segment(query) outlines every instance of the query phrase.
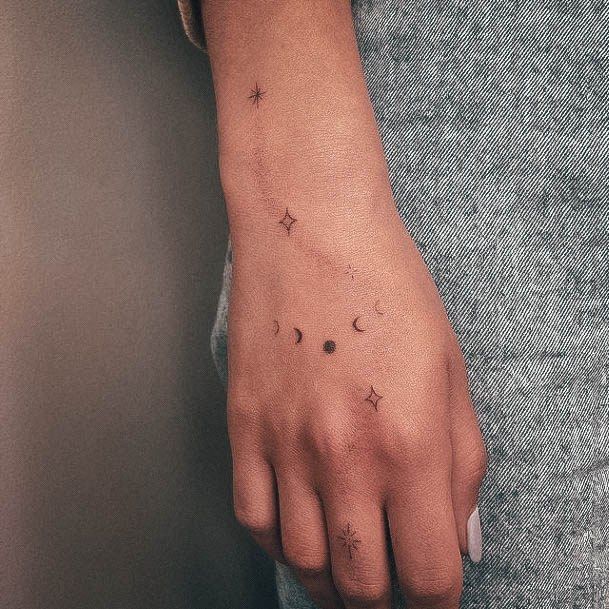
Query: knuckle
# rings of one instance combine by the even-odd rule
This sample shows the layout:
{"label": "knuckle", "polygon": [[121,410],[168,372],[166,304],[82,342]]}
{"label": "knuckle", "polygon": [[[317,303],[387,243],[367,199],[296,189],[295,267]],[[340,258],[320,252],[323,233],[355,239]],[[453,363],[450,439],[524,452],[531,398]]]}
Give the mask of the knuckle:
{"label": "knuckle", "polygon": [[261,513],[244,508],[236,504],[234,508],[235,517],[239,524],[245,528],[254,536],[268,536],[274,533],[276,527],[273,519]]}
{"label": "knuckle", "polygon": [[249,430],[257,423],[259,417],[257,409],[251,397],[245,396],[231,396],[227,404],[228,422],[230,429]]}
{"label": "knuckle", "polygon": [[483,479],[486,473],[488,465],[488,458],[486,450],[482,443],[481,443],[472,450],[472,460],[470,464],[470,468],[471,476],[476,482],[480,483]]}
{"label": "knuckle", "polygon": [[481,441],[473,444],[469,447],[468,454],[465,461],[460,464],[464,481],[473,486],[480,486],[486,474],[488,463],[488,458],[484,445]]}
{"label": "knuckle", "polygon": [[425,605],[434,605],[457,599],[460,597],[462,586],[462,577],[461,573],[454,573],[448,569],[437,569],[432,572],[423,572],[411,578],[404,586],[407,597],[416,602]]}
{"label": "knuckle", "polygon": [[427,430],[420,426],[409,427],[402,425],[395,425],[393,430],[386,432],[379,440],[380,449],[383,459],[392,467],[398,469],[405,469],[419,472],[426,471],[433,467],[437,467],[441,461],[441,455],[447,452],[447,447],[443,448],[437,430]]}
{"label": "knuckle", "polygon": [[371,580],[367,581],[353,577],[346,579],[339,579],[336,583],[339,594],[347,603],[358,606],[376,605],[380,604],[388,599],[390,595],[390,590],[388,585],[380,581],[375,581]]}
{"label": "knuckle", "polygon": [[337,460],[342,461],[348,441],[349,435],[343,421],[337,419],[328,422],[324,427],[320,428],[316,426],[308,435],[307,442],[314,455],[325,460]]}
{"label": "knuckle", "polygon": [[314,550],[303,548],[296,549],[292,547],[284,545],[283,549],[283,553],[286,560],[291,567],[300,574],[306,577],[318,577],[330,571],[330,566],[329,561],[323,553],[315,552]]}

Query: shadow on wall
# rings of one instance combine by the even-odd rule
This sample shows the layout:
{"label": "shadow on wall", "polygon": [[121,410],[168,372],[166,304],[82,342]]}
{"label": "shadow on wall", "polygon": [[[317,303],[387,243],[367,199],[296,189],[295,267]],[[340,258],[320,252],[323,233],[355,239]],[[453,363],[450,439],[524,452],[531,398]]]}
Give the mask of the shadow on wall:
{"label": "shadow on wall", "polygon": [[213,98],[207,57],[188,43],[182,32],[175,3],[170,0],[99,1],[26,3],[6,0],[1,28],[2,90],[7,92],[0,115],[1,213],[2,334],[0,404],[2,479],[0,558],[3,572],[0,593],[3,607],[59,609],[273,608],[274,602],[270,566],[233,521],[230,492],[230,458],[225,424],[224,395],[214,372],[208,345],[224,256],[226,225],[217,173]]}

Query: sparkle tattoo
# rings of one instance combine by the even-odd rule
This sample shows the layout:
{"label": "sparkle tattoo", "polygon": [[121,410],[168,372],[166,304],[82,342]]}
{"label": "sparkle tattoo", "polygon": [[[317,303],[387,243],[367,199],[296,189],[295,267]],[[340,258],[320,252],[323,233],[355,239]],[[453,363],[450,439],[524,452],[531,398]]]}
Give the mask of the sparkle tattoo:
{"label": "sparkle tattoo", "polygon": [[279,222],[286,230],[289,236],[291,231],[292,227],[297,220],[292,216],[290,214],[287,208],[283,217]]}
{"label": "sparkle tattoo", "polygon": [[250,89],[250,94],[248,97],[251,101],[253,105],[254,105],[258,108],[260,101],[266,93],[266,91],[262,91],[256,81],[254,89]]}
{"label": "sparkle tattoo", "polygon": [[349,264],[345,272],[349,277],[350,275],[351,280],[354,280],[357,269],[355,268],[350,264]]}
{"label": "sparkle tattoo", "polygon": [[379,395],[374,389],[371,385],[370,391],[367,398],[366,397],[365,401],[368,402],[374,407],[375,411],[378,411],[378,404],[382,398],[383,396]]}
{"label": "sparkle tattoo", "polygon": [[357,537],[357,533],[349,521],[346,526],[341,530],[341,534],[337,536],[338,540],[341,541],[342,546],[348,554],[350,560],[352,560],[356,552],[358,551],[358,547],[361,542],[361,540]]}

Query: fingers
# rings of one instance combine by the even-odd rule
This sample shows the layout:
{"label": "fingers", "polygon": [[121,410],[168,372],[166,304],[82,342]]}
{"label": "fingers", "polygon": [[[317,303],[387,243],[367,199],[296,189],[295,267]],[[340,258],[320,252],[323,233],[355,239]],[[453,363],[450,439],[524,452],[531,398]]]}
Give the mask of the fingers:
{"label": "fingers", "polygon": [[365,504],[352,497],[342,501],[337,495],[324,500],[330,547],[334,583],[347,609],[390,609],[391,597],[391,589],[385,520],[382,505],[373,503]]}
{"label": "fingers", "polygon": [[388,498],[387,511],[399,583],[407,599],[409,609],[458,609],[462,585],[462,566],[450,492],[450,472],[445,468],[434,471],[428,467],[426,472],[419,472],[416,478],[407,481]]}
{"label": "fingers", "polygon": [[487,459],[483,440],[471,401],[467,379],[467,373],[460,351],[451,358],[450,369],[450,399],[451,403],[450,414],[451,438],[453,453],[452,497],[460,549],[463,554],[469,554],[472,561],[477,562],[481,559],[481,532],[477,506],[479,489],[486,471]]}
{"label": "fingers", "polygon": [[279,526],[278,504],[275,475],[271,465],[249,445],[243,443],[238,447],[233,446],[233,487],[235,515],[240,524],[246,528],[258,544],[273,558],[281,562],[285,561],[282,553]]}
{"label": "fingers", "polygon": [[320,500],[316,492],[309,486],[305,486],[303,478],[288,474],[279,477],[278,483],[281,519],[281,533],[283,553],[287,563],[292,568],[300,582],[304,585],[312,599],[321,609],[340,609],[342,605],[340,598],[333,584],[327,535],[324,515]]}

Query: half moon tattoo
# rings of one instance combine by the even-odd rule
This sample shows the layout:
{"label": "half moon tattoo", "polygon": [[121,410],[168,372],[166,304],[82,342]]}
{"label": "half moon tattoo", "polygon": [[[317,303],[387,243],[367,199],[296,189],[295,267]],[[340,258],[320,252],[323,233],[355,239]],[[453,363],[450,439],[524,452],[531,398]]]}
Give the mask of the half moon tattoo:
{"label": "half moon tattoo", "polygon": [[364,329],[360,327],[358,323],[361,316],[357,316],[353,321],[352,324],[353,329],[358,332],[362,332],[366,331]]}
{"label": "half moon tattoo", "polygon": [[374,309],[377,314],[382,316],[383,314],[384,316],[384,312],[382,312],[379,308],[379,306],[380,300],[376,300],[374,304]]}
{"label": "half moon tattoo", "polygon": [[357,533],[349,521],[341,531],[341,534],[337,536],[338,540],[340,541],[342,546],[346,551],[350,560],[353,560],[355,553],[358,551],[358,547],[361,542],[357,535]]}
{"label": "half moon tattoo", "polygon": [[297,344],[301,342],[303,337],[303,334],[301,330],[297,328],[294,328],[295,335],[296,339],[295,343]]}
{"label": "half moon tattoo", "polygon": [[276,336],[279,332],[280,327],[278,322],[277,320],[273,320],[273,327],[274,327],[273,331]]}

